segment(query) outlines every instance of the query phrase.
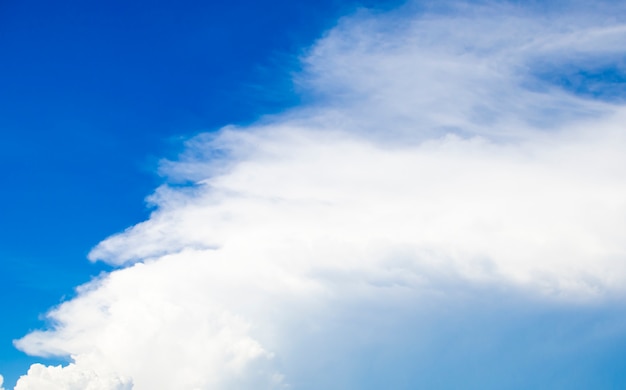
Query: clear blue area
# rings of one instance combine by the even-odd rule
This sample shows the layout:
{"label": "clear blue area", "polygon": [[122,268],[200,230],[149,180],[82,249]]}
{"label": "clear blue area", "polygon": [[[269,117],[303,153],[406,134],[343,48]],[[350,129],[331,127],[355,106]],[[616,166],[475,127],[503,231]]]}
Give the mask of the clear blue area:
{"label": "clear blue area", "polygon": [[336,22],[337,18],[361,6],[390,7],[395,2],[320,0],[286,0],[178,1],[4,0],[0,2],[0,166],[3,174],[0,198],[0,369],[9,388],[34,360],[15,350],[11,341],[42,325],[39,316],[106,267],[86,261],[86,253],[100,240],[148,217],[143,200],[161,180],[155,173],[159,158],[176,156],[182,138],[231,123],[243,123],[298,103],[288,76],[297,65],[296,56]]}
{"label": "clear blue area", "polygon": [[584,63],[553,64],[538,66],[534,73],[539,82],[558,87],[566,91],[586,98],[615,103],[624,103],[626,99],[626,58],[611,58],[601,57],[592,62],[588,60]]}

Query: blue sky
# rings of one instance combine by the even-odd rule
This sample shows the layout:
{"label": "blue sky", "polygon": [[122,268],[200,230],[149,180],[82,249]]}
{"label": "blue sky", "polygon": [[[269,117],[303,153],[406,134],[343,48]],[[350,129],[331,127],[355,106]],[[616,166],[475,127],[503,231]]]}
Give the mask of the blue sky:
{"label": "blue sky", "polygon": [[[395,380],[393,388],[455,388],[468,383],[475,388],[617,388],[625,383],[623,366],[626,337],[622,264],[626,253],[620,234],[625,213],[622,172],[625,65],[623,9],[603,2],[591,11],[577,2],[523,6],[503,2],[442,4],[325,0],[256,2],[78,2],[8,1],[0,5],[0,161],[6,173],[0,201],[0,287],[1,291],[0,370],[9,389],[32,363],[65,364],[57,383],[70,383],[76,371],[118,390],[132,382],[138,390],[166,382],[177,388],[247,388],[263,382],[267,388],[382,388]],[[149,347],[187,365],[166,370],[158,358],[138,368],[119,356],[141,360]],[[231,363],[229,348],[205,321],[227,330],[240,350]],[[141,329],[153,329],[163,344],[143,344]],[[45,388],[34,371],[19,390]],[[102,345],[91,340],[122,340],[125,336],[137,342]],[[103,272],[101,277],[77,293],[74,289]],[[213,364],[218,375],[201,368]],[[180,374],[194,368],[203,375]]]}
{"label": "blue sky", "polygon": [[342,15],[355,8],[357,1],[274,1],[266,4],[253,1],[216,2],[99,2],[3,1],[0,7],[0,86],[0,162],[5,171],[5,184],[0,194],[0,241],[2,305],[0,309],[6,319],[0,328],[0,364],[9,383],[33,361],[14,349],[11,340],[40,325],[39,315],[73,292],[73,288],[107,267],[85,261],[88,251],[103,238],[148,217],[143,200],[162,179],[156,173],[158,159],[179,153],[181,139],[231,123],[246,123],[295,103],[299,97],[294,94],[289,75],[299,53]]}

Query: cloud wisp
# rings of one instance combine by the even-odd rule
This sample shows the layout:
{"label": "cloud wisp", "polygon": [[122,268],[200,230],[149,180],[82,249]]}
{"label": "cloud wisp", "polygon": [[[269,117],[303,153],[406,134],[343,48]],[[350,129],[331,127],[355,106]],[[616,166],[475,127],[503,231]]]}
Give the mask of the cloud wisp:
{"label": "cloud wisp", "polygon": [[[179,160],[162,162],[162,172],[172,181],[193,185],[162,185],[148,200],[156,207],[149,219],[101,242],[89,257],[121,268],[79,288],[77,297],[49,311],[50,329],[30,333],[15,344],[29,355],[66,356],[73,362],[63,368],[33,365],[15,389],[163,389],[364,388],[454,387],[453,379],[486,387],[529,384],[542,378],[505,378],[520,365],[536,369],[556,357],[568,362],[613,340],[626,340],[626,316],[619,316],[626,278],[626,243],[620,232],[626,231],[626,109],[610,82],[576,90],[567,81],[576,73],[579,83],[594,83],[583,75],[604,69],[622,70],[626,26],[615,17],[622,10],[601,10],[581,17],[580,12],[546,12],[503,4],[457,4],[437,10],[416,10],[409,6],[383,14],[361,12],[342,20],[303,56],[303,71],[296,79],[310,103],[244,128],[228,127],[190,139]],[[510,362],[499,362],[498,373],[488,375],[485,366],[496,364],[503,352],[511,355]],[[523,334],[524,346],[511,338]],[[560,328],[556,335],[544,325]]]}

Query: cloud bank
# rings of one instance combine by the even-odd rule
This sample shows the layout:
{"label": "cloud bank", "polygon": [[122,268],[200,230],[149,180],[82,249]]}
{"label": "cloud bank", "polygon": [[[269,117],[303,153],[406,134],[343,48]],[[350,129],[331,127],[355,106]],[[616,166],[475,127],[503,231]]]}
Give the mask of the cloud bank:
{"label": "cloud bank", "polygon": [[[155,209],[149,219],[101,242],[88,257],[116,265],[118,269],[78,288],[77,297],[49,311],[49,328],[31,333],[15,343],[25,353],[41,356],[67,356],[72,363],[64,367],[33,366],[14,389],[273,389],[457,387],[465,382],[481,388],[593,385],[598,367],[578,357],[608,358],[601,346],[626,340],[626,316],[622,315],[626,268],[626,156],[625,108],[614,79],[591,76],[622,73],[626,30],[620,9],[546,9],[508,5],[452,3],[432,10],[409,5],[385,14],[363,11],[342,20],[302,56],[303,70],[295,79],[309,103],[247,127],[228,127],[190,139],[180,159],[162,162],[162,172],[170,181],[148,198]],[[567,376],[553,374],[561,365],[579,368]]]}

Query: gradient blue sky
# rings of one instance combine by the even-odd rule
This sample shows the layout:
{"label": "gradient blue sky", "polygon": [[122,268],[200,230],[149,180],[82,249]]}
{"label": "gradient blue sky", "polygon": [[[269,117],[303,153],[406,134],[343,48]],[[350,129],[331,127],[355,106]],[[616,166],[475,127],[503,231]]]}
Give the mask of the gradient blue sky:
{"label": "gradient blue sky", "polygon": [[[228,124],[248,125],[263,116],[307,103],[311,92],[297,90],[290,77],[300,70],[299,57],[343,16],[352,14],[360,6],[384,11],[399,5],[399,1],[302,0],[206,2],[200,1],[64,1],[6,1],[0,3],[0,165],[5,173],[0,199],[0,371],[9,389],[33,362],[47,362],[43,359],[29,357],[15,348],[12,341],[42,326],[41,315],[58,303],[75,295],[74,288],[113,266],[86,261],[87,253],[104,238],[150,217],[143,199],[165,180],[157,174],[160,158],[175,158],[183,149],[183,141],[199,133],[214,130]],[[580,310],[544,303],[534,305],[525,298],[513,297],[513,308],[498,302],[484,312],[465,307],[442,317],[451,323],[461,322],[470,335],[476,329],[475,343],[494,343],[475,355],[471,345],[445,351],[451,339],[471,340],[471,336],[458,336],[453,328],[434,334],[432,340],[413,340],[410,328],[398,327],[408,335],[409,345],[428,345],[422,349],[404,348],[403,339],[380,340],[381,344],[394,345],[366,375],[349,376],[345,371],[317,380],[327,388],[389,388],[389,379],[375,375],[377,369],[389,372],[409,372],[411,361],[418,361],[427,374],[419,384],[412,375],[392,378],[398,388],[459,388],[470,382],[493,388],[510,388],[511,376],[531,372],[541,366],[536,378],[519,378],[519,383],[537,388],[546,381],[562,388],[621,388],[625,383],[626,335],[620,299]],[[626,96],[625,50],[605,56],[598,62],[567,58],[566,63],[535,64],[527,85],[538,90],[554,87],[583,100],[620,105]],[[364,373],[363,367],[375,363],[358,360],[376,346],[348,345],[336,359],[338,368],[354,357],[355,372]],[[544,345],[546,340],[568,343],[591,329],[615,334],[598,342],[584,341],[570,349]],[[489,371],[472,364],[499,362],[490,379],[476,377]],[[485,339],[485,325],[495,322],[492,341]],[[494,307],[500,307],[506,319],[493,320]],[[534,7],[548,14],[554,10],[535,1]],[[299,380],[315,382],[304,370]],[[454,373],[435,362],[448,361]],[[520,307],[528,307],[532,315],[526,317]],[[533,348],[522,348],[525,341]]]}
{"label": "gradient blue sky", "polygon": [[0,366],[9,383],[33,361],[14,349],[12,341],[40,324],[38,316],[65,296],[72,295],[74,287],[107,268],[86,262],[86,253],[103,238],[148,217],[143,200],[161,180],[156,174],[157,160],[180,152],[181,139],[231,123],[244,123],[298,102],[289,78],[302,48],[308,46],[341,17],[359,5],[388,6],[393,2],[320,0],[312,1],[134,1],[4,1],[0,3],[0,165],[5,173],[0,199],[0,280],[2,322],[0,326]]}

